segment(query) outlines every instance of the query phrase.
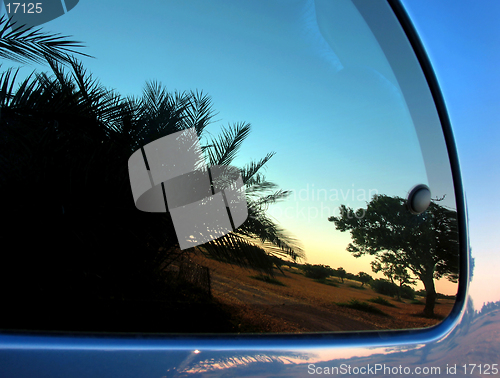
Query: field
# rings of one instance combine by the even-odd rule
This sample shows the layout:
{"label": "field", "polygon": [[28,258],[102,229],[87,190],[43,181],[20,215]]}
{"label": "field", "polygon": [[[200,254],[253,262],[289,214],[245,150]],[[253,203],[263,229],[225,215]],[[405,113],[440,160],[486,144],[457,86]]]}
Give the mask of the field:
{"label": "field", "polygon": [[372,289],[356,281],[346,280],[342,283],[336,277],[330,277],[322,284],[302,275],[298,269],[285,267],[282,272],[276,270],[274,280],[269,280],[255,271],[219,262],[200,255],[192,256],[193,261],[210,269],[212,295],[232,314],[237,332],[317,332],[403,329],[428,327],[438,323],[450,313],[454,302],[450,299],[438,299],[435,308],[436,317],[431,319],[422,316],[425,298],[415,297],[421,303],[417,304],[410,300],[398,301],[393,298],[375,293]]}

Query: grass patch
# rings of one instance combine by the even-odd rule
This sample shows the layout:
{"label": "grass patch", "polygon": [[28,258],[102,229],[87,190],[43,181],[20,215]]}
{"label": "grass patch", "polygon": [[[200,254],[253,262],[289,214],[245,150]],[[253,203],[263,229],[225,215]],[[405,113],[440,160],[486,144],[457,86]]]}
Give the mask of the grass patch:
{"label": "grass patch", "polygon": [[355,299],[354,299],[346,303],[336,303],[337,305],[342,307],[346,307],[362,311],[381,315],[384,316],[388,316],[386,313],[379,309],[365,302],[361,302]]}
{"label": "grass patch", "polygon": [[349,287],[354,288],[360,290],[365,290],[365,287],[363,286],[359,286],[354,284],[350,284]]}
{"label": "grass patch", "polygon": [[251,278],[262,281],[268,283],[281,286],[286,286],[285,284],[278,280],[272,277],[268,276],[260,275],[256,275],[258,276],[248,276]]}
{"label": "grass patch", "polygon": [[373,303],[375,303],[386,306],[391,307],[397,308],[397,306],[390,302],[386,299],[382,297],[378,296],[378,297],[366,300]]}

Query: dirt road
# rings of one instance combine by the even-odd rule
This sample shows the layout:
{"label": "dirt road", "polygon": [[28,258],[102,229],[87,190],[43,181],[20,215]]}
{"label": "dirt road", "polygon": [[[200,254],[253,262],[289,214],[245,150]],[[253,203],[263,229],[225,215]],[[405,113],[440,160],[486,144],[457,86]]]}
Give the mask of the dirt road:
{"label": "dirt road", "polygon": [[343,331],[372,330],[377,328],[374,325],[360,320],[353,319],[348,315],[341,314],[341,310],[333,311],[333,310],[312,305],[306,301],[279,294],[272,290],[272,285],[268,288],[247,284],[236,278],[231,278],[212,270],[211,278],[212,282],[212,292],[214,296],[226,302],[244,305],[251,310],[259,313],[288,323],[295,326],[304,332],[320,332]]}
{"label": "dirt road", "polygon": [[[416,303],[397,301],[393,298],[384,296],[390,307],[369,301],[382,296],[367,286],[361,288],[359,282],[347,280],[343,283],[333,279],[326,284],[317,282],[292,269],[284,269],[282,273],[276,270],[274,282],[264,282],[255,278],[260,276],[256,271],[235,266],[197,255],[192,260],[198,264],[209,268],[211,280],[211,292],[218,301],[228,306],[229,313],[235,315],[236,321],[241,321],[241,332],[320,332],[424,328],[437,324],[450,313],[454,303],[453,299],[439,299],[435,309],[437,318],[427,318],[420,315],[423,309],[422,298]],[[375,308],[380,313],[368,312],[339,305],[352,301],[352,299]]]}

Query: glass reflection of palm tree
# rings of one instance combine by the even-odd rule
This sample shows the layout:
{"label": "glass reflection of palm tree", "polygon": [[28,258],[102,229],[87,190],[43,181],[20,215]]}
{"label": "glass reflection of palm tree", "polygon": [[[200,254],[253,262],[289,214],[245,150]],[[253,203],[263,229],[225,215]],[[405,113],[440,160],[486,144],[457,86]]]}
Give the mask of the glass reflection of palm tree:
{"label": "glass reflection of palm tree", "polygon": [[[269,153],[264,158],[250,163],[241,169],[242,178],[246,188],[246,197],[249,215],[247,220],[237,231],[205,244],[203,249],[213,257],[230,262],[259,269],[272,275],[273,261],[270,256],[286,256],[295,260],[302,257],[303,253],[297,242],[266,215],[267,206],[289,195],[288,191],[278,190],[277,185],[268,181],[259,172],[275,153]],[[131,108],[136,109],[135,120],[128,127],[125,134],[129,136],[132,150],[159,138],[187,128],[194,127],[200,138],[204,136],[205,128],[210,124],[216,113],[213,111],[210,97],[200,92],[180,93],[170,93],[157,82],[147,83],[142,98],[131,100]],[[230,166],[236,157],[241,145],[250,133],[250,125],[246,123],[239,123],[222,130],[220,137],[210,139],[207,145],[202,146],[210,166]]]}
{"label": "glass reflection of palm tree", "polygon": [[[74,59],[69,60],[72,71],[67,74],[59,63],[48,59],[53,75],[34,73],[14,89],[16,73],[10,69],[0,76],[0,188],[3,198],[9,198],[2,211],[9,223],[0,230],[4,251],[0,287],[14,289],[4,293],[14,308],[28,297],[54,301],[55,308],[62,305],[57,298],[76,299],[119,298],[162,299],[176,293],[165,288],[163,268],[178,255],[177,241],[171,218],[166,214],[143,213],[136,210],[131,197],[127,166],[130,154],[149,141],[193,126],[201,136],[214,115],[209,97],[199,92],[169,93],[157,83],[148,83],[142,97],[126,99],[102,86]],[[283,254],[294,258],[301,257],[301,251],[265,213],[266,205],[286,196],[258,172],[270,158],[271,154],[242,168],[242,176],[247,187],[248,221],[236,232],[206,245],[206,251],[212,256],[243,265],[249,265],[272,274],[272,264],[269,256]],[[249,126],[241,124],[223,131],[221,136],[204,148],[211,163],[226,164],[232,161],[240,145],[248,135]]]}

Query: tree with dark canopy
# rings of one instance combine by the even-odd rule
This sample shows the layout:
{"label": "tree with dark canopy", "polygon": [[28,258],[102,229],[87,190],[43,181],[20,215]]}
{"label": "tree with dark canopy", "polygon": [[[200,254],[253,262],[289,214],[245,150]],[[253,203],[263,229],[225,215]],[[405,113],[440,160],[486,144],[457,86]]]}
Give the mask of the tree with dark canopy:
{"label": "tree with dark canopy", "polygon": [[332,275],[334,271],[330,266],[321,264],[317,264],[313,265],[309,264],[305,264],[302,268],[306,277],[319,280],[323,280]]}
{"label": "tree with dark canopy", "polygon": [[346,270],[342,267],[340,267],[336,270],[335,275],[340,278],[341,278],[341,282],[344,283],[344,278],[346,278],[347,274]]}
{"label": "tree with dark canopy", "polygon": [[375,195],[368,204],[363,216],[344,205],[340,206],[341,215],[337,217],[333,216],[328,219],[335,224],[337,230],[344,232],[350,230],[352,241],[346,249],[356,257],[367,255],[375,256],[383,261],[391,261],[397,266],[405,267],[423,283],[426,293],[426,303],[424,311],[425,316],[434,316],[434,310],[436,295],[434,280],[444,277],[453,282],[458,281],[459,254],[457,218],[456,211],[448,209],[432,201],[427,210],[419,215],[412,214],[408,209],[405,199],[398,197],[392,197],[385,195]]}
{"label": "tree with dark canopy", "polygon": [[362,287],[366,284],[372,281],[373,279],[370,275],[364,272],[359,272],[357,276],[358,280],[362,283],[361,287]]}

